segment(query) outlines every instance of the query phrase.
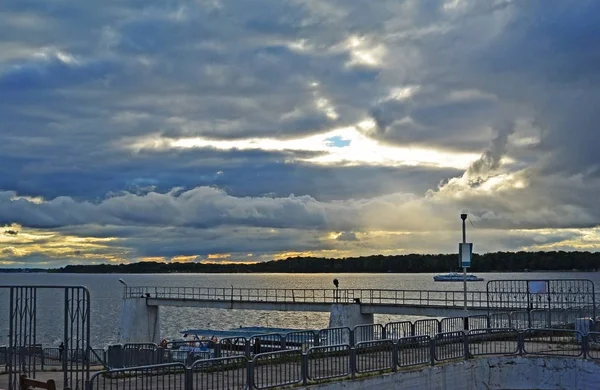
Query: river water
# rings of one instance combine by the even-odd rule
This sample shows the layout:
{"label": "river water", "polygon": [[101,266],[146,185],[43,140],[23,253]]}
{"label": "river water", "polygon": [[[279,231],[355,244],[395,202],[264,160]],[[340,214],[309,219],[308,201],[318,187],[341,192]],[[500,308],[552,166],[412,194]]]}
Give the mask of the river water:
{"label": "river water", "polygon": [[[20,274],[0,274],[0,285],[82,285],[89,289],[91,296],[91,339],[93,347],[102,347],[117,341],[117,330],[122,301],[123,287],[118,281],[121,277],[129,286],[223,287],[248,288],[326,289],[333,288],[332,279],[337,278],[340,283],[339,288],[440,290],[445,291],[462,291],[462,283],[450,282],[433,282],[433,274],[215,274],[126,274]],[[161,307],[161,338],[179,338],[183,330],[193,328],[222,330],[243,326],[263,326],[305,329],[317,329],[327,327],[329,313],[323,313],[232,310]],[[64,321],[62,295],[51,294],[52,290],[47,290],[38,297],[38,323],[37,327],[38,341],[46,344],[57,345],[61,340]],[[600,291],[600,272],[532,273],[477,273],[486,280],[535,279],[590,279],[596,286],[596,291]],[[0,288],[0,345],[5,344],[8,332],[9,296],[6,289]],[[375,315],[375,321],[381,323],[392,321],[418,319],[410,316]],[[486,291],[486,282],[468,283],[469,290]]]}

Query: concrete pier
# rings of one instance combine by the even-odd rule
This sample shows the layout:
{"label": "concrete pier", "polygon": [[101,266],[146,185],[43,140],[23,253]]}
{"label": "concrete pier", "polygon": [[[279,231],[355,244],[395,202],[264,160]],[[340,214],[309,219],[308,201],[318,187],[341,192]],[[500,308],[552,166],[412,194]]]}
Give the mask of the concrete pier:
{"label": "concrete pier", "polygon": [[[357,303],[351,304],[335,304],[331,305],[329,324],[329,328],[335,328],[346,327],[352,329],[358,325],[372,325],[374,322],[374,316],[372,313],[364,314],[361,311],[361,305]],[[362,329],[357,340],[355,340],[356,342],[369,339],[372,339],[373,329]],[[351,341],[345,338],[350,336],[342,333],[334,336],[340,338],[334,342],[340,344],[346,344]]]}
{"label": "concrete pier", "polygon": [[[151,302],[149,298],[125,298],[123,301],[121,314],[118,331],[118,344],[133,343],[160,343],[160,323],[159,306]],[[374,317],[373,313],[362,313],[361,304],[355,303],[343,304],[334,304],[330,305],[330,313],[329,328],[346,327],[352,329],[358,325],[374,324]],[[340,340],[340,342],[347,342],[350,340]]]}
{"label": "concrete pier", "polygon": [[152,306],[147,304],[147,298],[125,298],[123,302],[118,332],[118,339],[120,344],[131,343],[146,343],[150,342],[160,344],[160,325],[159,306]]}
{"label": "concrete pier", "polygon": [[329,324],[329,328],[342,327],[348,327],[352,330],[356,325],[374,324],[374,317],[373,313],[363,313],[361,310],[361,305],[357,303],[351,304],[331,304]]}
{"label": "concrete pier", "polygon": [[[150,306],[191,307],[221,309],[250,310],[264,310],[310,312],[330,312],[332,303],[324,302],[247,301],[220,299],[176,298],[159,298],[149,297],[147,303]],[[361,302],[361,313],[421,316],[426,317],[447,317],[462,316],[466,313],[462,307],[444,307],[444,306],[409,304],[404,305],[386,304],[372,304]],[[487,307],[470,307],[467,315],[488,314]],[[347,302],[348,305],[355,303]]]}

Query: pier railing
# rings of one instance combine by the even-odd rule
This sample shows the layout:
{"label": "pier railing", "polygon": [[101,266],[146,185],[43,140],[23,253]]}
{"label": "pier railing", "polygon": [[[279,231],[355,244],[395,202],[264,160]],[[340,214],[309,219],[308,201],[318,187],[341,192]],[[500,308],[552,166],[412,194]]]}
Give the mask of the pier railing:
{"label": "pier railing", "polygon": [[[167,343],[167,349],[152,343],[139,343],[110,346],[107,354],[109,366],[113,368],[124,368],[144,365],[174,363],[178,362],[190,365],[195,361],[201,359],[241,356],[251,360],[257,354],[289,350],[298,350],[305,352],[314,347],[326,347],[340,345],[355,347],[361,343],[425,336],[435,338],[442,334],[447,336],[465,332],[465,324],[470,332],[494,329],[515,329],[519,331],[531,328],[540,329],[559,329],[572,328],[577,318],[589,317],[590,308],[580,308],[567,311],[550,312],[544,314],[531,312],[524,316],[522,312],[498,313],[465,317],[452,317],[440,319],[433,318],[410,321],[391,322],[384,325],[380,324],[359,325],[353,328],[343,327],[295,331],[287,333],[268,333],[244,337],[238,336],[192,342]],[[201,345],[205,346],[204,350],[188,348]]]}
{"label": "pier railing", "polygon": [[443,362],[464,360],[485,356],[549,356],[600,360],[600,333],[592,332],[585,334],[574,330],[556,329],[492,329],[488,328],[461,332],[446,332],[430,336],[415,336],[359,342],[353,345],[343,343],[323,346],[313,346],[305,350],[283,350],[259,353],[249,359],[244,356],[234,356],[195,361],[191,364],[172,363],[97,372],[91,379],[86,390],[96,390],[141,387],[165,390],[183,390],[192,388],[213,389],[235,388],[264,389],[295,385],[308,385],[334,379],[354,379],[362,376],[395,372],[402,368],[434,366]]}
{"label": "pier railing", "polygon": [[[325,304],[358,302],[371,305],[416,305],[446,307],[464,307],[464,291],[414,290],[368,289],[279,289],[245,288],[173,287],[129,286],[124,288],[124,298],[141,298],[211,301],[257,302],[288,303],[316,303]],[[467,295],[467,306],[487,308],[487,293],[483,291],[469,291]]]}
{"label": "pier railing", "polygon": [[[90,365],[117,368],[121,368],[171,363],[181,363],[190,364],[199,359],[207,359],[213,357],[242,357],[249,359],[258,354],[284,350],[299,350],[305,353],[312,347],[328,347],[338,345],[347,345],[354,347],[363,342],[369,342],[382,340],[417,339],[424,336],[436,338],[438,334],[464,331],[465,321],[470,332],[486,329],[500,329],[513,328],[519,330],[531,328],[563,328],[567,325],[572,326],[578,318],[589,317],[593,311],[588,306],[566,310],[544,311],[516,311],[508,313],[494,313],[487,315],[476,315],[467,317],[467,321],[462,317],[452,317],[440,319],[433,318],[410,321],[391,322],[384,325],[380,324],[360,325],[353,328],[328,328],[317,330],[301,330],[283,334],[271,333],[249,337],[229,337],[214,341],[208,339],[209,347],[206,351],[192,352],[185,341],[167,343],[167,349],[152,343],[139,343],[111,346],[107,349],[92,349],[89,355]],[[63,363],[59,348],[39,346],[35,348],[19,348],[12,352],[21,359],[35,359],[41,370],[60,367]],[[88,356],[81,350],[70,350],[63,354],[68,361],[74,360],[81,361]],[[8,361],[9,347],[0,345],[0,374]]]}

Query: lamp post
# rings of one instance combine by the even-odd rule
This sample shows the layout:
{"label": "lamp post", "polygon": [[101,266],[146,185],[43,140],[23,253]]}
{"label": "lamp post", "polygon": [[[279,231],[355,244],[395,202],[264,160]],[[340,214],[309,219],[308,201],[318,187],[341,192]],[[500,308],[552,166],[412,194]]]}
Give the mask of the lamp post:
{"label": "lamp post", "polygon": [[125,288],[124,293],[124,298],[128,297],[127,296],[127,290],[128,286],[122,278],[119,278],[118,281],[122,284],[123,284]]}
{"label": "lamp post", "polygon": [[336,287],[335,294],[335,302],[338,303],[339,297],[339,282],[337,278],[336,277],[333,281],[334,286]]}
{"label": "lamp post", "polygon": [[[461,264],[463,267],[463,279],[464,301],[464,309],[465,313],[464,314],[465,318],[466,318],[468,314],[467,305],[467,286],[466,271],[467,269],[462,260],[462,252],[461,255]],[[467,214],[463,213],[462,215],[461,213],[462,225],[462,243],[466,245],[466,224]]]}
{"label": "lamp post", "polygon": [[464,301],[464,328],[465,332],[469,329],[468,319],[467,296],[467,276],[466,272],[467,268],[471,266],[472,257],[472,253],[473,243],[466,243],[466,222],[467,216],[466,212],[461,214],[462,226],[462,243],[459,244],[459,261],[460,265],[463,269],[463,279]]}

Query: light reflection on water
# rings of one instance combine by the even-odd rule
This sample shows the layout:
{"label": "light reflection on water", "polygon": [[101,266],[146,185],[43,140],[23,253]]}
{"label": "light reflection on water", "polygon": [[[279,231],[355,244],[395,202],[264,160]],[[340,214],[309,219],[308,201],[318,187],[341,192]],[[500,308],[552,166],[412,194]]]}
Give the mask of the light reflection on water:
{"label": "light reflection on water", "polygon": [[[131,286],[225,287],[248,288],[328,289],[333,288],[332,279],[337,278],[340,282],[340,288],[385,289],[424,289],[448,291],[462,291],[462,283],[432,282],[433,274],[387,274],[188,274],[132,275],[108,274],[97,275],[79,274],[0,274],[0,285],[82,285],[89,288],[91,296],[91,325],[92,345],[101,347],[117,341],[117,329],[121,308],[122,286],[117,279],[122,278]],[[161,338],[178,338],[183,330],[193,328],[222,330],[243,326],[264,326],[306,329],[320,329],[328,326],[329,313],[260,311],[162,307],[161,312]],[[63,294],[41,289],[38,298],[38,323],[37,330],[38,342],[58,345],[63,333]],[[600,291],[600,273],[477,273],[487,281],[494,279],[589,279],[595,282],[596,291]],[[5,289],[0,289],[0,345],[5,344],[8,331],[9,294]],[[419,317],[406,316],[376,315],[375,321],[381,323],[404,320],[414,320]],[[469,290],[485,291],[486,282],[468,284]]]}

